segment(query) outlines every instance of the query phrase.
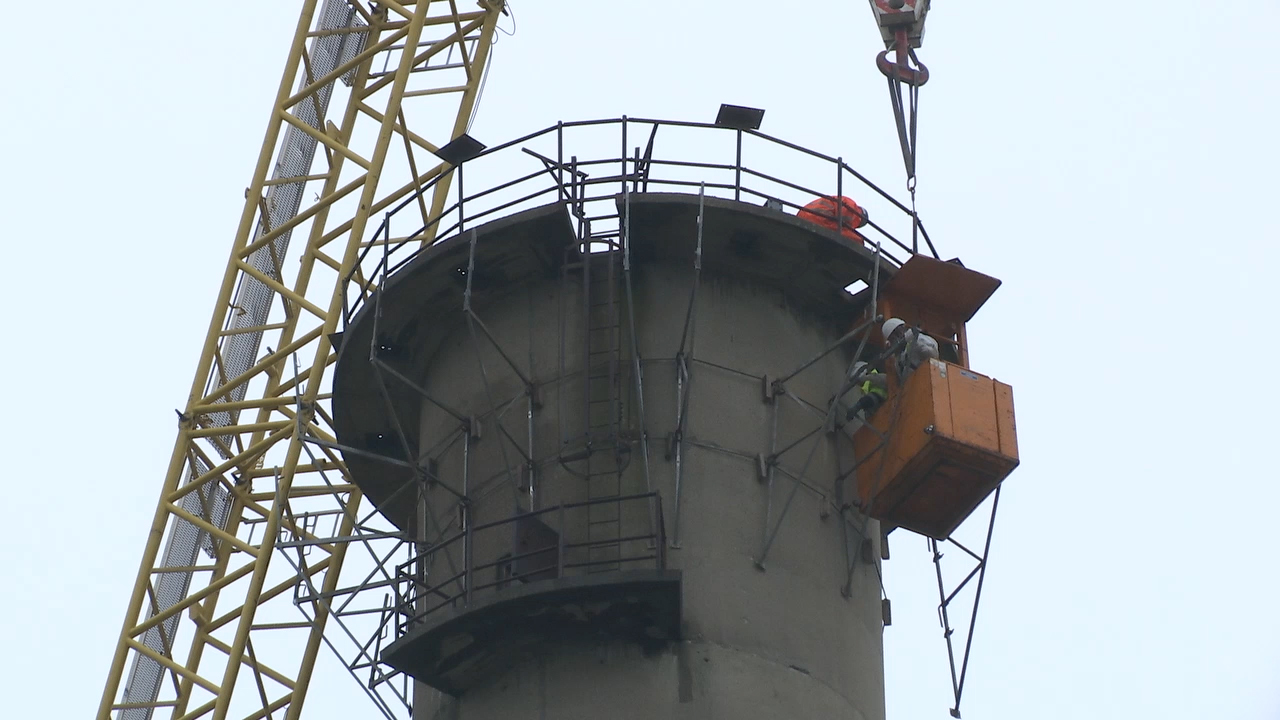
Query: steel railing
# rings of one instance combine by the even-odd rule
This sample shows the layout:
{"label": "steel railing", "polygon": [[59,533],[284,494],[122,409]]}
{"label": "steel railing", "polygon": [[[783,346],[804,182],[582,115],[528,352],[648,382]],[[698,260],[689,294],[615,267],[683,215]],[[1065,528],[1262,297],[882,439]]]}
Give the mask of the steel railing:
{"label": "steel railing", "polygon": [[[533,579],[562,578],[609,570],[653,568],[666,569],[665,531],[659,492],[638,494],[561,504],[481,524],[471,524],[463,513],[463,528],[456,533],[432,544],[396,567],[395,597],[396,637],[400,636],[444,608],[462,608],[491,598],[512,585]],[[620,531],[616,537],[591,538],[585,518],[574,518],[588,507],[614,503],[621,519],[629,509],[635,522],[620,525],[645,525],[645,531],[626,534]],[[516,525],[534,520],[547,521],[546,526],[555,530],[555,540],[516,552]],[[616,546],[617,555],[592,559],[592,549],[604,549]],[[451,554],[461,550],[461,569],[452,560]],[[512,570],[522,565],[522,573]]]}
{"label": "steel railing", "polygon": [[[370,296],[374,282],[395,272],[431,245],[456,238],[480,223],[557,201],[569,205],[574,222],[618,217],[615,207],[593,214],[587,208],[613,202],[623,193],[688,192],[758,204],[763,202],[793,213],[818,196],[850,195],[861,204],[890,208],[886,220],[880,211],[859,232],[871,246],[879,246],[887,262],[898,266],[922,247],[934,257],[939,257],[919,218],[907,207],[840,159],[756,131],[727,128],[711,124],[623,117],[614,119],[563,122],[488,149],[473,158],[430,179],[389,211],[364,247],[355,268],[344,279],[345,320],[349,320]],[[405,236],[393,236],[392,226],[404,227],[440,183],[452,180],[451,203],[430,218],[418,212],[418,226]],[[665,137],[677,132],[701,134],[681,144],[684,159],[662,156],[659,129],[666,129]],[[618,133],[620,152],[600,157],[604,130]],[[715,136],[733,139],[732,150],[716,147]],[[629,146],[638,131],[646,146]],[[381,257],[371,268],[368,264],[375,247]],[[479,177],[483,189],[467,192]],[[748,155],[760,157],[759,165],[744,160]],[[578,149],[593,151],[591,158],[576,154]],[[682,135],[672,139],[687,140],[693,136]],[[355,282],[357,270],[364,282]]]}

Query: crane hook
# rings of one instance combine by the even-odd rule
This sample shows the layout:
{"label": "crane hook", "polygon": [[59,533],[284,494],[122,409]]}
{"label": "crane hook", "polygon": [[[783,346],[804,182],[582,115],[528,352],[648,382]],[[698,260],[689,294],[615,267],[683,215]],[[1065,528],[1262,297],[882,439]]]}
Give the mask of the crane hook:
{"label": "crane hook", "polygon": [[[925,84],[929,78],[929,69],[919,61],[910,48],[906,29],[898,29],[895,33],[895,46],[892,52],[896,53],[896,62],[889,59],[890,50],[883,51],[878,54],[876,60],[877,67],[888,78],[915,87],[919,87]],[[914,62],[915,67],[911,66],[910,62]]]}

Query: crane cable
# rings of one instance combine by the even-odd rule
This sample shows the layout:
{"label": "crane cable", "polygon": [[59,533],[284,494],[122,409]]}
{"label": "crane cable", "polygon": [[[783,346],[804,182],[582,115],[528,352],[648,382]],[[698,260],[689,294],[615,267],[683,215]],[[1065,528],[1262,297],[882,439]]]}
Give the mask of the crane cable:
{"label": "crane cable", "polygon": [[[465,132],[469,133],[477,115],[488,79],[490,69],[493,63],[493,55],[499,40],[499,35],[495,33],[490,44],[489,57],[483,70],[475,102],[468,119]],[[495,29],[500,33],[512,38],[517,30],[515,13],[511,8],[511,4],[509,0],[503,3],[502,14],[511,17],[512,25],[510,32],[496,24]]]}
{"label": "crane cable", "polygon": [[[929,79],[929,71],[919,60],[909,43],[907,31],[900,28],[895,33],[893,51],[896,55],[896,62],[889,59],[890,50],[882,51],[877,57],[877,66],[886,77],[897,131],[907,177],[907,188],[911,198],[912,226],[912,253],[918,253],[919,223],[916,208],[916,190],[917,124],[919,89]],[[903,85],[908,88],[904,101]]]}

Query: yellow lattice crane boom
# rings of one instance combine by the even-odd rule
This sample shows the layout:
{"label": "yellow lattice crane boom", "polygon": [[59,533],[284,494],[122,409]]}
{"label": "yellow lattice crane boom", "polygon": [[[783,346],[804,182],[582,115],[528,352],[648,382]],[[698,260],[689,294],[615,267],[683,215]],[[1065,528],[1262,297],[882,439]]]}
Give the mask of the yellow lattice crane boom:
{"label": "yellow lattice crane boom", "polygon": [[[337,452],[303,449],[302,435],[331,439],[327,374],[335,356],[330,336],[337,331],[347,292],[368,293],[374,285],[362,263],[369,220],[420,189],[448,168],[433,153],[466,130],[477,102],[503,0],[483,0],[474,8],[459,2],[304,0],[301,10],[187,403],[180,412],[177,437],[97,716],[141,720],[162,712],[176,718],[299,717],[330,612],[325,601],[305,603],[305,620],[298,621],[293,598],[299,576],[330,592],[336,586],[346,544],[314,542],[295,559],[299,572],[272,567],[272,558],[287,551],[281,539],[317,540],[317,517],[333,518],[337,536],[353,532],[362,494],[340,478],[344,466]],[[443,208],[450,178],[440,177],[428,202],[417,200],[424,225]]]}

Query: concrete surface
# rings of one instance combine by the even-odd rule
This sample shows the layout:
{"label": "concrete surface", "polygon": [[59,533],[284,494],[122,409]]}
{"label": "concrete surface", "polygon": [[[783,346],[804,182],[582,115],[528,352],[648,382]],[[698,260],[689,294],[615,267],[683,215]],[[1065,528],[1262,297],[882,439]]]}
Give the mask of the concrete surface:
{"label": "concrete surface", "polygon": [[[666,439],[677,425],[676,357],[693,283],[693,219],[687,199],[653,205],[648,222],[633,221],[635,328],[643,369],[645,417],[639,415],[628,342],[623,345],[626,464],[620,485],[623,493],[661,492],[667,539],[680,545],[667,550],[668,567],[682,571],[683,586],[681,639],[655,651],[601,637],[593,641],[549,639],[492,678],[455,697],[419,685],[416,717],[464,720],[531,718],[838,718],[877,720],[884,717],[880,588],[874,563],[863,560],[858,519],[842,524],[838,476],[853,463],[848,438],[819,432],[779,457],[779,467],[802,478],[761,569],[761,548],[796,485],[783,471],[761,482],[754,457],[771,455],[772,408],[764,399],[761,377],[785,377],[845,333],[857,308],[848,296],[826,308],[820,300],[867,270],[858,248],[788,217],[769,219],[760,209],[724,203],[706,217],[703,274],[694,313],[695,338],[683,475],[679,493]],[[388,303],[391,329],[416,323],[402,366],[434,399],[468,416],[486,416],[479,439],[465,441],[458,420],[415,394],[401,390],[396,403],[417,406],[412,428],[419,460],[435,459],[440,484],[472,495],[474,523],[498,521],[530,506],[521,468],[532,428],[537,508],[585,499],[586,485],[557,459],[582,431],[582,293],[577,276],[562,284],[552,258],[545,266],[505,264],[511,283],[492,285],[474,298],[476,314],[523,373],[534,380],[541,405],[530,414],[524,384],[489,341],[472,333],[459,309],[436,313],[425,300]],[[777,407],[777,450],[823,425],[822,414],[850,362],[852,347],[844,347],[789,381]],[[423,492],[423,504],[392,498],[401,519],[423,509],[416,531],[426,539],[457,531],[455,495],[438,485]],[[754,228],[760,244],[786,236],[797,253],[812,252],[770,275],[768,257],[717,262],[713,253],[731,254],[744,226]],[[491,562],[510,549],[510,537],[493,533],[472,543],[473,563]],[[551,216],[543,216],[543,229],[521,240],[516,230],[479,242],[547,244]],[[426,270],[418,266],[417,298],[448,295],[432,289],[449,274]],[[618,533],[649,528],[650,514],[639,505],[625,509]],[[463,560],[458,547],[441,554],[434,578]],[[349,409],[348,438],[362,425],[353,400],[334,404]],[[566,517],[561,533],[586,534],[585,517]],[[650,439],[648,486],[638,440],[642,429]],[[855,558],[851,597],[843,597],[847,557]],[[719,224],[737,224],[718,244],[705,243]],[[878,558],[878,527],[868,525],[869,558]],[[490,259],[519,257],[519,249],[489,248]],[[823,262],[845,270],[823,281]],[[561,340],[567,348],[564,377],[559,378]],[[358,385],[352,370],[346,379],[348,393]],[[496,426],[494,407],[513,443]]]}

